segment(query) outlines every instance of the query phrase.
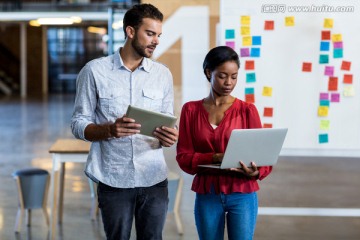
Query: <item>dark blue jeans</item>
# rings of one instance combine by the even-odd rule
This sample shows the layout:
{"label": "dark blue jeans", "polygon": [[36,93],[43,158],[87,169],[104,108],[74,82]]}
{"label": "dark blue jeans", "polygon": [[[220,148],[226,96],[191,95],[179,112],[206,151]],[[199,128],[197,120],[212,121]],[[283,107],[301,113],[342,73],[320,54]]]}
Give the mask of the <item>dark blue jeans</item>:
{"label": "dark blue jeans", "polygon": [[168,182],[167,179],[153,186],[149,187],[125,188],[114,188],[99,182],[98,189],[98,200],[103,222],[105,232],[108,240],[126,240],[130,239],[133,220],[134,215],[135,217],[135,223],[137,240],[162,240],[162,231],[165,223],[168,206]]}

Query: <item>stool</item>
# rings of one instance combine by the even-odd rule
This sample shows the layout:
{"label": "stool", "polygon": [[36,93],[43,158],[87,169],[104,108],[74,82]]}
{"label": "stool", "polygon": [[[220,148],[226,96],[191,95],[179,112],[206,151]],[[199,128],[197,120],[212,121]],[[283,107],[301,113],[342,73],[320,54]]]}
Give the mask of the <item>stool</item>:
{"label": "stool", "polygon": [[15,171],[12,175],[16,181],[17,187],[18,192],[19,204],[15,225],[15,232],[20,232],[23,215],[25,210],[27,210],[27,226],[31,226],[31,209],[37,209],[42,208],[46,221],[47,225],[49,225],[49,218],[47,210],[47,198],[49,186],[50,178],[48,171],[42,169],[34,168],[24,169]]}

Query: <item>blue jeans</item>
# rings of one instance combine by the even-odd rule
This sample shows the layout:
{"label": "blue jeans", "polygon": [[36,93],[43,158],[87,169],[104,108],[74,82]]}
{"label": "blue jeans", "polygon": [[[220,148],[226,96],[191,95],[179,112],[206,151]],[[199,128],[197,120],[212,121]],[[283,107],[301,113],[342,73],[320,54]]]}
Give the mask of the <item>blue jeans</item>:
{"label": "blue jeans", "polygon": [[135,217],[135,221],[136,235],[138,240],[162,240],[162,231],[165,223],[168,205],[168,181],[164,179],[164,181],[150,187],[124,188],[114,188],[99,182],[98,191],[98,200],[103,222],[105,232],[108,240],[126,240],[130,239],[133,220],[134,215]]}
{"label": "blue jeans", "polygon": [[196,225],[199,237],[200,240],[220,240],[224,239],[225,219],[226,218],[228,236],[229,240],[249,240],[253,239],[256,223],[258,208],[258,204],[257,193],[255,192],[247,194],[245,193],[219,194],[215,194],[212,188],[212,192],[208,194],[196,194],[195,205],[195,217]]}

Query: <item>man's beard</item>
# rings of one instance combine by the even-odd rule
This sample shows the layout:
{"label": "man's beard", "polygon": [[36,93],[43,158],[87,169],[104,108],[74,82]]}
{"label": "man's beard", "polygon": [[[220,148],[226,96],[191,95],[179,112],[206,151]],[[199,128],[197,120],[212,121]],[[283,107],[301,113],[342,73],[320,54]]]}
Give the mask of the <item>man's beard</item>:
{"label": "man's beard", "polygon": [[131,43],[132,46],[136,52],[136,53],[142,57],[145,57],[150,58],[152,55],[152,53],[147,53],[146,51],[146,47],[144,47],[140,45],[136,34],[135,35],[134,39]]}

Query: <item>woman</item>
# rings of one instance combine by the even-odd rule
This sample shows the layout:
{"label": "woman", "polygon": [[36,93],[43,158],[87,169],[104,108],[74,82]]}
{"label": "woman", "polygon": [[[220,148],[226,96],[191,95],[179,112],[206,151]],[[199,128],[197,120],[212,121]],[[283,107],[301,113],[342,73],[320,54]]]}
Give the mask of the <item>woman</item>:
{"label": "woman", "polygon": [[232,48],[221,46],[212,49],[206,56],[203,65],[204,73],[211,85],[210,92],[208,96],[202,100],[189,102],[183,106],[180,120],[179,137],[177,148],[177,161],[182,170],[190,174],[195,175],[191,189],[196,192],[195,209],[195,218],[198,234],[200,239],[208,240],[212,239],[217,240],[224,238],[225,218],[226,218],[228,236],[230,240],[239,239],[253,239],[256,222],[258,206],[257,194],[256,192],[259,188],[257,181],[266,177],[272,171],[271,167],[258,167],[253,162],[251,167],[247,167],[240,161],[241,168],[237,168],[224,170],[198,167],[203,164],[221,163],[232,129],[261,128],[261,123],[258,112],[255,106],[231,96],[232,91],[236,85],[240,64],[238,55]]}

